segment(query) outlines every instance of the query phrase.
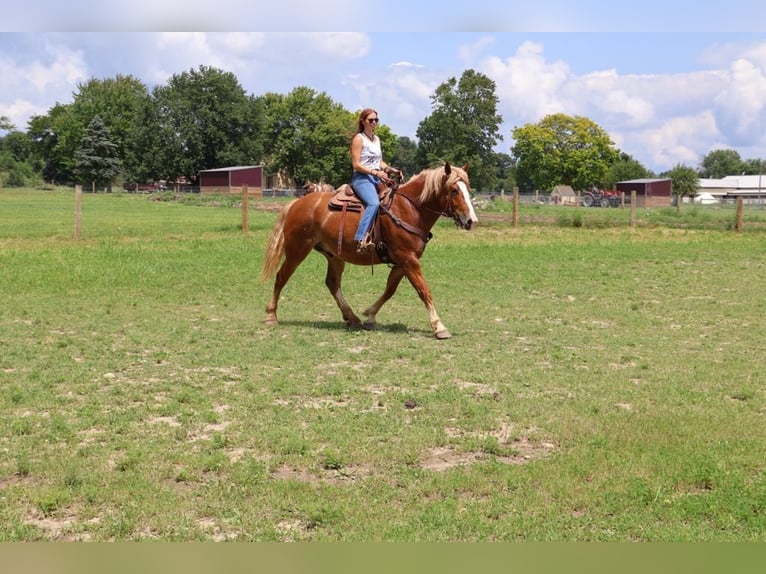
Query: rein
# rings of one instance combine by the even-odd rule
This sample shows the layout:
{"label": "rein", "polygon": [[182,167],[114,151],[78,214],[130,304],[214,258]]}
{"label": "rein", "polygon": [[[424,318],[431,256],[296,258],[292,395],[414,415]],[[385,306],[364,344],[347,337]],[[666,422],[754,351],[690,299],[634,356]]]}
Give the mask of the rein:
{"label": "rein", "polygon": [[[403,220],[394,214],[390,209],[399,186],[396,182],[391,188],[390,197],[387,205],[381,205],[380,210],[390,217],[396,225],[421,238],[426,243],[432,238],[432,234],[423,230],[418,227]],[[447,209],[439,211],[423,206],[410,197],[404,194],[399,195],[408,201],[420,212],[426,211],[439,216],[445,216],[452,217],[452,210],[449,201],[447,201]]]}

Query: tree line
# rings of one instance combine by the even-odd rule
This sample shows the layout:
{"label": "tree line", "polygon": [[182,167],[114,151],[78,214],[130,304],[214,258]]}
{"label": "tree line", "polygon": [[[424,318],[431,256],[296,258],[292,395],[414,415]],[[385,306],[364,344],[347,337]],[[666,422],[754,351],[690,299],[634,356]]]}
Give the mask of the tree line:
{"label": "tree line", "polygon": [[[212,67],[201,66],[172,76],[166,83],[149,90],[145,84],[129,74],[103,79],[93,78],[78,85],[70,104],[57,103],[44,114],[31,117],[25,132],[16,129],[6,117],[0,116],[0,131],[7,132],[0,140],[0,181],[8,186],[34,186],[47,182],[70,185],[76,182],[102,189],[129,182],[195,181],[200,170],[237,165],[263,165],[266,173],[277,174],[282,182],[325,181],[337,186],[351,179],[348,145],[354,130],[357,111],[349,111],[324,93],[302,85],[287,93],[247,94],[234,74]],[[377,130],[388,162],[411,174],[446,161],[460,165],[468,164],[474,190],[496,191],[513,189],[549,191],[561,183],[577,189],[612,188],[617,181],[657,176],[632,157],[616,148],[606,131],[586,117],[551,114],[537,123],[515,127],[510,134],[514,142],[508,154],[495,151],[502,139],[495,82],[485,75],[469,69],[439,85],[431,97],[431,113],[417,125],[417,141],[397,135],[383,122]],[[734,150],[715,150],[706,156],[696,170],[680,164],[665,173],[691,192],[698,178],[762,172],[764,160],[742,160]]]}

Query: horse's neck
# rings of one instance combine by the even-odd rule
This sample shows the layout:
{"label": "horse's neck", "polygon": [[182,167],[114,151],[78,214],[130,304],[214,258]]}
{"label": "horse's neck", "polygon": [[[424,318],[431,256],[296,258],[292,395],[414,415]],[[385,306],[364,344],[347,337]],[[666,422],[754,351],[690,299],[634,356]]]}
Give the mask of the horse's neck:
{"label": "horse's neck", "polygon": [[443,210],[438,203],[438,198],[433,198],[426,202],[422,203],[419,198],[421,189],[417,187],[409,189],[400,187],[396,194],[407,197],[402,203],[407,207],[401,206],[397,215],[409,223],[419,227],[427,232],[433,227],[441,215]]}

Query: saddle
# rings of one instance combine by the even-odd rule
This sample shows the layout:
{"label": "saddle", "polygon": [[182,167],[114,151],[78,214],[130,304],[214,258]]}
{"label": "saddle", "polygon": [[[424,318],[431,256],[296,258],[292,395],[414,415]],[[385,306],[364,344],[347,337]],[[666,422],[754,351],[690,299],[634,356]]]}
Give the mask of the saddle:
{"label": "saddle", "polygon": [[[350,184],[343,184],[335,190],[335,192],[331,197],[327,207],[332,211],[344,211],[361,212],[363,208],[363,204],[354,191]],[[381,201],[387,196],[390,190],[388,186],[381,182],[377,186],[378,196]]]}
{"label": "saddle", "polygon": [[[345,215],[346,211],[357,212],[361,212],[364,207],[361,201],[355,193],[350,184],[344,184],[337,188],[335,192],[331,197],[328,203],[328,209],[332,211],[341,211],[341,222],[339,227],[338,242],[338,254],[340,255],[342,248],[342,242],[344,233]],[[384,262],[388,259],[381,254],[386,252],[385,244],[381,240],[380,227],[378,221],[379,211],[371,227],[370,234],[370,239],[376,246],[376,251]],[[380,182],[377,186],[378,196],[381,202],[388,196],[391,190],[384,182]]]}

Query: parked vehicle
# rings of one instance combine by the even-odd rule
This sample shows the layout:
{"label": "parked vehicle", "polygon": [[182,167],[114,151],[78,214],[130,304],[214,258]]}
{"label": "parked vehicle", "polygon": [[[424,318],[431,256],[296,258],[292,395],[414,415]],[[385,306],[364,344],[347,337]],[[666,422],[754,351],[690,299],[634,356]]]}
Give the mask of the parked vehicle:
{"label": "parked vehicle", "polygon": [[620,206],[622,200],[620,192],[613,190],[602,190],[595,188],[590,188],[592,189],[583,192],[581,196],[581,202],[584,207],[616,207]]}

